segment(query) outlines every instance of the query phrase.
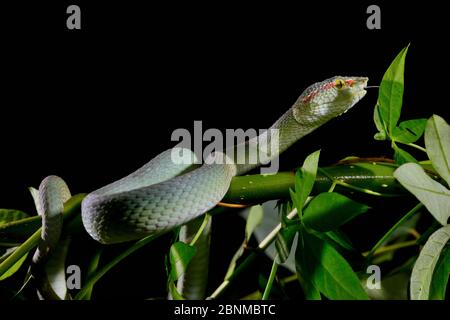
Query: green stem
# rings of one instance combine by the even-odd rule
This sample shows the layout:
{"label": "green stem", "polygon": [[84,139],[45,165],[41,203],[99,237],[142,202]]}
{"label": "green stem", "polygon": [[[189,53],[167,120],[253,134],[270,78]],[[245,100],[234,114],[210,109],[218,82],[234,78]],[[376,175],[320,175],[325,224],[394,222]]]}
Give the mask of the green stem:
{"label": "green stem", "polygon": [[420,146],[413,143],[406,143],[399,141],[396,140],[395,142],[400,143],[404,145],[407,145],[421,151],[426,153],[427,152],[426,149]]}
{"label": "green stem", "polygon": [[[0,264],[0,276],[2,275],[21,258],[35,247],[37,246],[41,238],[41,228],[39,228],[24,242],[6,259]],[[65,220],[70,219],[80,208],[81,202],[85,195],[83,194],[78,194],[69,199],[64,205],[64,211],[63,215]]]}
{"label": "green stem", "polygon": [[286,277],[280,280],[280,283],[283,285],[285,285],[291,282],[293,282],[297,280],[298,278],[297,274],[293,274],[291,275]]}
{"label": "green stem", "polygon": [[336,180],[336,184],[347,188],[352,189],[359,192],[376,196],[387,197],[395,197],[399,195],[394,195],[383,193],[376,192],[372,190],[364,188],[361,188],[347,183],[339,180]]}
{"label": "green stem", "polygon": [[[245,270],[250,266],[257,257],[257,253],[265,251],[276,238],[278,233],[282,227],[281,222],[261,241],[257,249],[249,254],[239,266],[235,270],[230,277],[224,280],[208,298],[209,299],[215,299],[223,293],[227,289],[231,282],[239,276]],[[291,220],[297,215],[297,211],[298,210],[294,209],[287,215],[287,219]]]}
{"label": "green stem", "polygon": [[222,282],[211,295],[206,299],[210,300],[218,298],[228,287],[232,281],[238,277],[241,274],[253,263],[257,256],[256,252],[251,252],[244,260],[235,270],[232,275]]}
{"label": "green stem", "polygon": [[[381,162],[368,162],[361,158],[359,162],[352,163],[320,168],[314,185],[313,194],[329,191],[333,184],[339,185],[344,187],[371,195],[391,197],[405,194],[405,190],[400,186],[394,177],[393,174],[397,166]],[[290,199],[289,189],[294,189],[295,185],[295,176],[294,172],[281,172],[271,175],[254,175],[238,176],[233,178],[228,191],[222,201],[224,202],[248,204],[251,203],[259,203],[276,199]]]}
{"label": "green stem", "polygon": [[295,177],[294,172],[280,172],[272,175],[261,175],[259,174],[233,177],[229,188],[226,194],[222,200],[223,202],[246,203],[258,202],[289,197],[289,189],[294,187]]}
{"label": "green stem", "polygon": [[[94,273],[98,268],[98,266],[100,259],[102,251],[102,248],[101,248],[97,250],[97,251],[94,255],[89,264],[87,271],[87,279],[89,279]],[[86,300],[91,300],[92,293],[94,285],[91,285],[88,289],[84,297],[82,297]]]}
{"label": "green stem", "polygon": [[389,230],[375,245],[367,254],[366,259],[368,261],[372,258],[375,253],[390,237],[400,226],[408,220],[419,210],[423,207],[423,203],[419,203],[412,209],[407,213]]}
{"label": "green stem", "polygon": [[21,243],[13,242],[0,242],[0,247],[10,247],[8,248],[20,246]]}
{"label": "green stem", "polygon": [[197,231],[193,239],[190,244],[190,246],[194,246],[195,244],[198,240],[202,234],[204,229],[208,223],[210,219],[210,214],[206,213],[204,217],[203,221],[201,225]]}
{"label": "green stem", "polygon": [[[373,254],[373,256],[376,255],[380,255],[380,254],[392,251],[396,251],[396,250],[404,248],[418,245],[416,240],[411,240],[409,241],[401,242],[390,245],[384,246],[376,250]],[[362,255],[368,255],[368,253],[366,253]]]}
{"label": "green stem", "polygon": [[[342,186],[367,193],[378,195],[385,195],[396,196],[406,194],[406,191],[398,184],[392,174],[397,167],[385,163],[377,162],[368,162],[361,158],[360,161],[349,164],[344,164],[321,168],[322,172],[326,171],[326,175],[318,173],[312,194],[316,194],[328,191],[334,182]],[[273,175],[250,175],[234,177],[231,182],[229,190],[222,200],[224,202],[243,204],[261,203],[269,200],[282,199],[290,199],[289,189],[294,189],[295,180],[295,176],[294,172],[280,172]],[[15,239],[25,240],[35,232],[40,226],[40,217],[36,216],[0,225],[0,241]],[[69,229],[68,232],[73,232],[77,231],[84,232],[80,217],[75,217],[69,224],[64,227]],[[227,210],[227,208],[221,207],[216,207],[209,212],[213,214]],[[78,195],[80,203],[85,195]],[[381,191],[386,194],[380,194]]]}
{"label": "green stem", "polygon": [[359,192],[376,196],[389,197],[395,197],[399,195],[395,194],[382,193],[371,190],[372,189],[363,188],[350,184],[339,179],[335,179],[334,177],[330,175],[324,170],[320,168],[318,170],[332,181],[334,185],[339,185]]}
{"label": "green stem", "polygon": [[337,182],[338,181],[334,180],[331,186],[328,191],[329,193],[333,192],[337,184]]}
{"label": "green stem", "polygon": [[26,254],[34,248],[38,243],[40,239],[41,235],[41,228],[40,228],[23,243],[7,258],[0,264],[0,276],[1,276],[7,271],[19,260]]}
{"label": "green stem", "polygon": [[86,282],[84,286],[77,294],[74,299],[79,300],[83,299],[89,291],[91,287],[107,273],[111,269],[121,261],[127,257],[131,254],[160,236],[159,234],[155,236],[149,236],[142,239],[136,242],[126,250],[120,254],[100,269],[95,271],[89,278]]}
{"label": "green stem", "polygon": [[277,264],[276,259],[274,259],[269,277],[265,290],[263,295],[262,300],[267,300],[269,299],[271,288],[272,290],[273,282],[274,280],[277,272],[278,266],[278,262]]}

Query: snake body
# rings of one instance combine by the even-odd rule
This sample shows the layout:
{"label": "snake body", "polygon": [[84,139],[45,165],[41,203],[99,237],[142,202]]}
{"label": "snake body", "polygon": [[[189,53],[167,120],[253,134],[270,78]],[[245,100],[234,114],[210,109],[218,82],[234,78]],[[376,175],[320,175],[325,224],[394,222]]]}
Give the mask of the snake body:
{"label": "snake body", "polygon": [[[102,243],[114,243],[137,239],[150,235],[165,232],[192,220],[215,206],[227,192],[231,179],[236,175],[241,175],[259,164],[246,164],[242,159],[229,159],[225,153],[225,163],[210,163],[186,173],[195,162],[195,155],[186,149],[169,149],[156,157],[144,166],[128,176],[110,184],[87,195],[82,204],[82,219],[86,230],[93,238]],[[273,159],[295,142],[331,119],[347,111],[365,95],[365,89],[368,79],[364,77],[334,77],[308,87],[289,110],[280,117],[271,128],[279,130],[277,153],[268,155]],[[193,159],[192,163],[173,163],[172,158],[175,151]],[[257,137],[235,148],[243,147],[260,149]],[[215,154],[220,157],[224,154]]]}
{"label": "snake body", "polygon": [[[335,117],[347,111],[366,95],[367,77],[342,77],[338,76],[312,85],[303,92],[291,108],[284,113],[265,133],[224,151],[210,155],[205,164],[199,167],[195,165],[197,159],[189,149],[175,148],[164,151],[138,170],[123,178],[88,194],[82,202],[82,219],[84,227],[91,237],[104,244],[128,241],[166,232],[178,226],[182,226],[203,214],[215,206],[223,198],[229,187],[232,178],[237,175],[241,175],[260,165],[263,160],[267,161],[276,157],[295,142]],[[45,179],[39,191],[39,195],[42,200],[42,206],[45,206],[41,242],[35,256],[36,264],[45,256],[51,252],[60,235],[61,220],[59,216],[63,203],[70,194],[63,181],[54,175]],[[247,155],[253,151],[263,156],[255,163],[246,163]],[[262,147],[270,142],[275,144],[278,148],[266,150]],[[176,154],[192,161],[173,161]],[[278,134],[275,138],[268,134],[269,130],[277,130]]]}

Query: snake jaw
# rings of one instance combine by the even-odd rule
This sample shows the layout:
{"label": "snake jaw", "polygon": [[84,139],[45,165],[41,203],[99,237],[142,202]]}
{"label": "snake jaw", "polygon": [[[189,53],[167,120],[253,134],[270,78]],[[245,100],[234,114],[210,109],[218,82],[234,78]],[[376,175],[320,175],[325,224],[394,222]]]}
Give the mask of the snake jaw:
{"label": "snake jaw", "polygon": [[[359,101],[365,96],[367,92],[365,89],[367,85],[368,78],[364,77],[354,78],[346,81],[351,83],[345,88],[341,89],[346,97],[343,98],[343,104],[342,108],[345,109],[339,115],[345,113],[355,105]],[[344,105],[348,105],[347,107]]]}

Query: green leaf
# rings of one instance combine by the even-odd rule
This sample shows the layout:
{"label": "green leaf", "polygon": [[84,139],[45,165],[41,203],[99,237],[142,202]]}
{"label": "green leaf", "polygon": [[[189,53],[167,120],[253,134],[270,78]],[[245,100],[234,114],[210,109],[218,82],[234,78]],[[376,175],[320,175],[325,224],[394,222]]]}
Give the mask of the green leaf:
{"label": "green leaf", "polygon": [[[302,179],[298,182],[296,178],[297,185],[296,183],[296,192],[300,192],[302,203],[301,201],[301,205],[303,205],[310,194],[313,188],[313,187],[317,173],[318,165],[320,154],[320,149],[307,156],[301,169]],[[297,191],[297,186],[299,188]]]}
{"label": "green leaf", "polygon": [[[407,46],[398,54],[385,73],[381,82],[377,104],[379,107],[379,120],[386,125],[386,129],[390,137],[392,135],[395,127],[400,117],[404,87],[404,69],[405,59],[409,46]],[[381,135],[384,135],[381,130]]]}
{"label": "green leaf", "polygon": [[[303,265],[301,262],[303,260],[300,258],[296,260],[296,271],[298,280],[303,290],[305,297],[306,300],[321,300],[321,296],[320,292],[309,279],[304,277],[304,271],[302,271]],[[301,256],[301,252],[297,246],[296,254],[297,255]]]}
{"label": "green leaf", "polygon": [[401,165],[407,163],[416,163],[418,162],[411,154],[394,144],[392,144],[393,148],[395,152],[394,155],[394,159],[397,164]]}
{"label": "green leaf", "polygon": [[389,80],[383,80],[380,85],[379,98],[379,105],[380,115],[383,120],[386,124],[388,131],[388,135],[392,136],[395,127],[400,117],[401,109],[402,105],[403,91],[404,88],[402,83],[397,82]]}
{"label": "green leaf", "polygon": [[297,233],[298,229],[298,225],[293,225],[286,227],[282,228],[277,234],[275,241],[275,246],[278,254],[277,257],[277,263],[281,264],[285,262],[288,258],[290,254],[294,238]]}
{"label": "green leaf", "polygon": [[327,193],[322,193],[315,197],[309,204],[304,211],[303,220],[304,225],[312,229],[323,232],[330,231],[339,227],[359,215],[366,212],[369,208],[367,205],[356,202],[343,195],[333,192],[325,192]]}
{"label": "green leaf", "polygon": [[43,215],[43,210],[41,206],[41,204],[39,198],[39,190],[36,189],[32,187],[30,187],[28,188],[30,192],[34,202],[36,210],[38,215],[41,216]]}
{"label": "green leaf", "polygon": [[428,176],[420,165],[412,163],[408,163],[399,167],[394,173],[395,178],[410,192],[420,201],[423,203],[428,210],[435,218],[439,222],[445,226],[450,215],[450,191],[448,190],[442,185],[432,179]]}
{"label": "green leaf", "polygon": [[434,114],[428,121],[425,131],[425,144],[428,156],[432,162],[432,165],[442,178],[446,181],[448,186],[450,186],[450,126],[446,123],[444,119]]}
{"label": "green leaf", "polygon": [[233,256],[231,260],[225,276],[224,279],[226,280],[230,278],[233,274],[236,268],[237,262],[239,258],[243,255],[245,249],[244,245],[241,245]]}
{"label": "green leaf", "polygon": [[29,215],[19,210],[9,209],[0,209],[0,225],[8,223],[15,221],[21,220],[25,218],[29,217]]}
{"label": "green leaf", "polygon": [[358,277],[344,258],[328,243],[302,229],[300,235],[296,257],[296,262],[300,267],[303,277],[308,280],[323,294],[328,298],[334,300],[367,300],[368,297],[362,286]]}
{"label": "green leaf", "polygon": [[450,272],[450,247],[446,246],[442,251],[434,271],[431,284],[430,289],[429,299],[434,300],[445,300],[446,290],[449,278]]}
{"label": "green leaf", "polygon": [[25,255],[24,255],[15,263],[4,273],[0,276],[0,281],[1,281],[11,276],[18,271],[26,259],[28,254],[27,252]]}
{"label": "green leaf", "polygon": [[[320,154],[320,150],[318,150],[308,156],[305,160],[301,169],[296,172],[295,183],[295,195],[292,199],[299,213],[302,212],[303,207],[305,203],[313,188],[315,180],[317,173],[318,163]],[[292,198],[292,191],[291,196]]]}
{"label": "green leaf", "polygon": [[[290,198],[292,201],[293,205],[297,210],[297,212],[302,212],[298,210],[304,206],[302,205],[301,204],[300,193],[298,193],[291,189],[289,189],[290,197]],[[297,171],[296,176],[296,180],[302,178],[297,178],[297,176],[301,177],[301,173],[298,172],[300,171]]]}
{"label": "green leaf", "polygon": [[442,250],[450,238],[450,225],[446,225],[435,232],[430,237],[421,251],[412,271],[410,285],[410,296],[411,300],[428,300],[433,273],[439,258]]}
{"label": "green leaf", "polygon": [[20,241],[24,241],[36,231],[41,225],[41,216],[33,216],[31,217],[25,218],[18,220],[9,222],[4,224],[0,224],[0,239],[4,240],[7,239],[12,239]]}
{"label": "green leaf", "polygon": [[0,263],[1,263],[13,253],[17,248],[17,246],[12,246],[14,247],[5,248],[5,250],[1,250],[0,257]]}
{"label": "green leaf", "polygon": [[252,206],[250,210],[248,215],[246,224],[245,233],[246,242],[248,242],[249,241],[252,234],[256,227],[260,225],[263,219],[264,215],[263,209],[261,205],[254,205],[256,206]]}
{"label": "green leaf", "polygon": [[[101,248],[97,250],[89,263],[86,276],[86,279],[89,279],[93,273],[94,274],[97,271],[100,260],[100,259],[102,252],[102,248]],[[91,300],[91,298],[93,290],[94,285],[90,286],[88,290],[87,289],[86,295],[82,298],[85,300]]]}
{"label": "green leaf", "polygon": [[387,140],[388,134],[386,126],[380,115],[380,108],[378,103],[377,103],[374,109],[374,117],[373,115],[375,125],[379,132],[374,135],[374,139],[377,140]]}
{"label": "green leaf", "polygon": [[318,236],[322,238],[324,240],[332,244],[334,243],[338,246],[348,251],[352,251],[355,252],[356,250],[355,248],[348,237],[341,231],[338,229],[322,233],[319,233]]}
{"label": "green leaf", "polygon": [[295,268],[298,280],[303,290],[306,300],[321,300],[321,296],[320,292],[313,283],[311,277],[308,276],[307,271],[305,271],[306,265],[306,260],[304,257],[302,247],[298,240],[295,255]]}
{"label": "green leaf", "polygon": [[171,269],[170,276],[173,281],[177,280],[182,274],[184,274],[190,262],[195,255],[196,251],[196,248],[182,242],[176,242],[171,246],[169,255],[170,259],[170,263]]}
{"label": "green leaf", "polygon": [[404,143],[412,143],[418,140],[422,135],[425,129],[426,124],[428,119],[415,119],[413,120],[409,120],[401,122],[399,126],[394,128],[392,136],[392,139]]}
{"label": "green leaf", "polygon": [[179,292],[173,280],[171,279],[169,279],[168,284],[169,293],[173,300],[186,300]]}

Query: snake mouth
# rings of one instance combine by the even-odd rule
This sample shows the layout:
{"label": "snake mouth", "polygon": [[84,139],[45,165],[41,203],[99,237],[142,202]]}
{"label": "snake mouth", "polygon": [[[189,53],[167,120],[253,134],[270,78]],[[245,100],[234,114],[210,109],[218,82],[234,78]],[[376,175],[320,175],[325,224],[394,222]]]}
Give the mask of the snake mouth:
{"label": "snake mouth", "polygon": [[354,78],[352,88],[354,92],[355,93],[353,93],[356,99],[355,103],[357,102],[365,96],[367,92],[368,84],[369,78],[367,77],[356,77],[358,78]]}
{"label": "snake mouth", "polygon": [[361,100],[367,93],[367,84],[369,79],[366,77],[355,77],[351,79],[351,85],[347,88],[347,92],[346,97],[341,105],[342,111],[339,116],[345,113],[349,110]]}
{"label": "snake mouth", "polygon": [[369,86],[367,86],[369,79],[368,77],[357,77],[355,78],[354,78],[352,87],[354,87],[359,89],[362,91],[366,92],[366,90],[365,89]]}

